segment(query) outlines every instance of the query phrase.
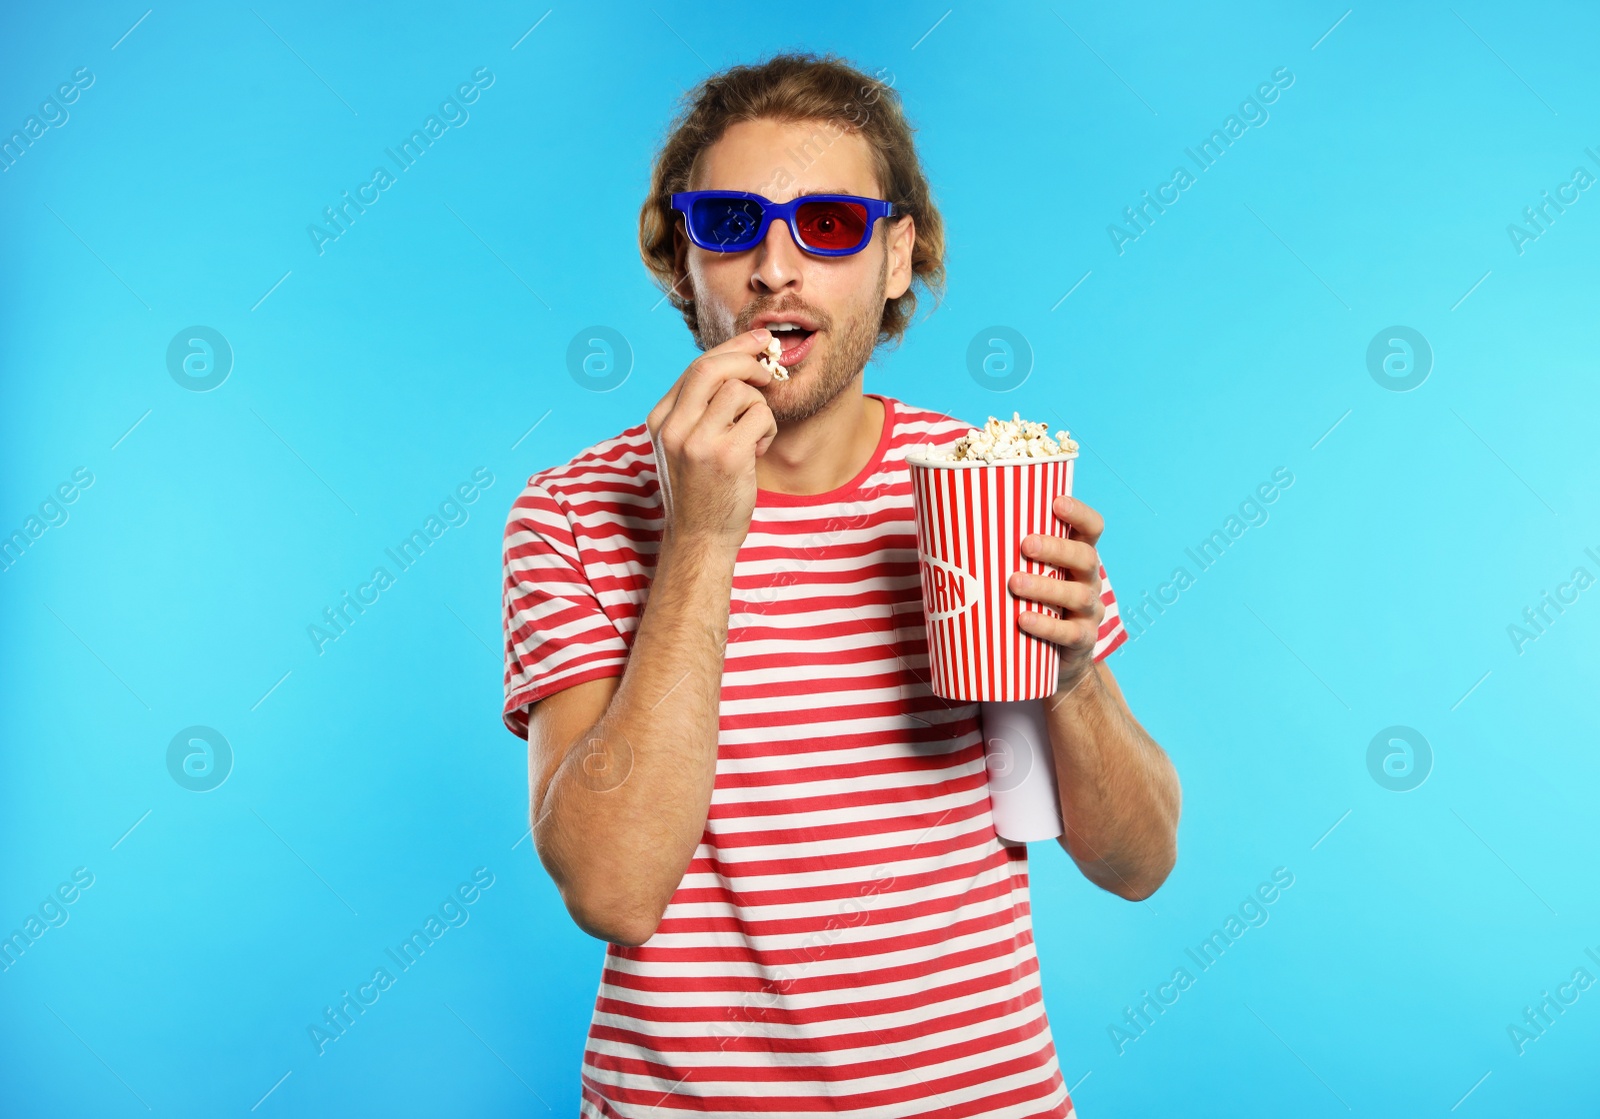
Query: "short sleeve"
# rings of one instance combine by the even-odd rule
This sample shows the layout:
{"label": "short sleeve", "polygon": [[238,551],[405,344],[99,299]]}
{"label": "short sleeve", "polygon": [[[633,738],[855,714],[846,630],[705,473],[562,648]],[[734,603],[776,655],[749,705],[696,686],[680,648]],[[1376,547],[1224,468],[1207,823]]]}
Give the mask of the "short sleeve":
{"label": "short sleeve", "polygon": [[1102,586],[1101,600],[1104,606],[1104,611],[1093,653],[1093,659],[1097,662],[1103,660],[1124,643],[1129,635],[1123,624],[1115,597],[1105,568],[1103,564],[1098,568]]}
{"label": "short sleeve", "polygon": [[551,694],[586,681],[622,674],[630,648],[602,606],[584,568],[570,518],[546,488],[530,482],[515,502],[507,520],[503,541],[503,589],[502,610],[505,656],[503,723],[523,740],[527,735],[529,706]]}

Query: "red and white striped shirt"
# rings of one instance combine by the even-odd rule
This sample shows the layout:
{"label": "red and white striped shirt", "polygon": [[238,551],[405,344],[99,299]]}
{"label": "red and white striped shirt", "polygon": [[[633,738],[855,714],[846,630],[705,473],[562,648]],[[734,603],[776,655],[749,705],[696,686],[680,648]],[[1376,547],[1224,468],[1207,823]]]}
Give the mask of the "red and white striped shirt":
{"label": "red and white striped shirt", "polygon": [[[1044,1007],[1032,929],[1026,846],[1003,843],[994,832],[977,704],[948,703],[930,693],[907,450],[953,442],[973,425],[880,396],[883,430],[870,462],[837,490],[808,496],[759,491],[750,529],[736,560],[720,705],[715,784],[701,841],[652,939],[637,948],[609,944],[581,1068],[581,1114],[590,1117],[688,1114],[809,1116],[836,1111],[863,1117],[1073,1117]],[[656,459],[643,422],[532,478],[511,509],[504,540],[505,726],[525,739],[529,704],[575,683],[621,674],[646,602],[663,523]],[[1095,650],[1100,660],[1127,638],[1102,566],[1104,616]]]}

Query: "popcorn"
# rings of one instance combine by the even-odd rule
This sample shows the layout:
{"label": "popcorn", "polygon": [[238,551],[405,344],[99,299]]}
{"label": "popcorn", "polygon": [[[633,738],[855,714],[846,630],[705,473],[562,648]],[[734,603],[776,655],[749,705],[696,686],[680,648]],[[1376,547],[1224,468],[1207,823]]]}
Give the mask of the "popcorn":
{"label": "popcorn", "polygon": [[757,360],[773,371],[773,380],[789,380],[789,374],[786,368],[779,362],[782,352],[782,345],[775,336],[770,339],[765,351],[757,355]]}
{"label": "popcorn", "polygon": [[987,463],[1006,461],[1021,461],[1078,452],[1078,445],[1065,430],[1058,431],[1054,440],[1049,436],[1047,424],[1020,420],[1020,413],[1014,412],[1012,421],[1001,420],[991,416],[983,430],[972,429],[947,450],[934,452],[928,456],[953,461],[979,461]]}

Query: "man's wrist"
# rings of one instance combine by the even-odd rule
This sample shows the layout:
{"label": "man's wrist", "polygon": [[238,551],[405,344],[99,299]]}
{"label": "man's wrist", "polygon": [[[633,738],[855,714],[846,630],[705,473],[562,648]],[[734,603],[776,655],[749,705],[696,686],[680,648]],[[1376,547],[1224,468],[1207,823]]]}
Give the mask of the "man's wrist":
{"label": "man's wrist", "polygon": [[696,571],[732,572],[742,542],[704,534],[682,534],[669,531],[662,536],[661,559],[670,558]]}
{"label": "man's wrist", "polygon": [[1080,703],[1098,698],[1095,693],[1100,689],[1100,681],[1092,656],[1082,658],[1081,665],[1070,664],[1063,654],[1056,690],[1046,701],[1047,710],[1053,710],[1060,705],[1069,701]]}

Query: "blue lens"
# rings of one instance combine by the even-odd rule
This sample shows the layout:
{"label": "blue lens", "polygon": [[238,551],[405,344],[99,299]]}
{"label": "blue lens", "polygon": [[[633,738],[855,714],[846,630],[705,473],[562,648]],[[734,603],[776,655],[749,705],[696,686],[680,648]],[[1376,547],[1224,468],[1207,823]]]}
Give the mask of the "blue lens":
{"label": "blue lens", "polygon": [[738,247],[752,242],[760,226],[762,213],[760,204],[751,199],[701,198],[692,205],[692,217],[696,235],[704,242],[726,248]]}

